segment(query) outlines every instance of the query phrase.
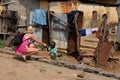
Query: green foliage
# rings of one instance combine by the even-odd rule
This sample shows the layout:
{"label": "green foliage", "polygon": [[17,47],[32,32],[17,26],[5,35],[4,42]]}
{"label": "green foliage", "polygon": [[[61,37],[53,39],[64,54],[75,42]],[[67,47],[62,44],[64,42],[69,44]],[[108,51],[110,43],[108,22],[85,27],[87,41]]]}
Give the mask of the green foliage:
{"label": "green foliage", "polygon": [[97,63],[96,62],[95,67],[99,67],[101,65]]}
{"label": "green foliage", "polygon": [[46,49],[47,48],[41,45],[36,45],[34,46],[42,51],[45,51]]}
{"label": "green foliage", "polygon": [[78,78],[75,80],[85,80],[82,78]]}
{"label": "green foliage", "polygon": [[0,48],[4,48],[4,41],[0,40]]}
{"label": "green foliage", "polygon": [[42,49],[40,50],[44,50],[43,51],[47,49],[43,46],[39,47]]}

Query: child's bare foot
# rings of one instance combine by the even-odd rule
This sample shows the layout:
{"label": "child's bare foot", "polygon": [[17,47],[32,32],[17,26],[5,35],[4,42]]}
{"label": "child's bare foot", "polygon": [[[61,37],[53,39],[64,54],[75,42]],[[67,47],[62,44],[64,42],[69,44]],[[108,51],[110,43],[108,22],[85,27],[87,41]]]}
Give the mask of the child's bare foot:
{"label": "child's bare foot", "polygon": [[24,61],[26,61],[26,56],[24,55],[22,55]]}

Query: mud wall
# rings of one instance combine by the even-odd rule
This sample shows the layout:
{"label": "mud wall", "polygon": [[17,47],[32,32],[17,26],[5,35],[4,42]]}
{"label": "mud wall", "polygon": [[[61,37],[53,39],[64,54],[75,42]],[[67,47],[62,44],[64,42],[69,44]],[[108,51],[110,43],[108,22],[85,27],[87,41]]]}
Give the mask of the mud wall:
{"label": "mud wall", "polygon": [[[90,28],[91,26],[92,17],[92,13],[93,11],[97,11],[97,25],[99,26],[101,23],[101,18],[102,14],[107,13],[108,15],[108,24],[111,23],[117,23],[118,22],[118,18],[117,14],[116,7],[107,7],[95,5],[85,4],[83,4],[78,1],[69,1],[63,2],[65,1],[61,2],[62,1],[58,2],[51,2],[50,5],[50,10],[55,12],[56,13],[68,13],[72,11],[73,10],[79,10],[84,12],[84,19],[82,20],[84,20],[83,24],[83,28]],[[114,18],[113,16],[114,14]]]}

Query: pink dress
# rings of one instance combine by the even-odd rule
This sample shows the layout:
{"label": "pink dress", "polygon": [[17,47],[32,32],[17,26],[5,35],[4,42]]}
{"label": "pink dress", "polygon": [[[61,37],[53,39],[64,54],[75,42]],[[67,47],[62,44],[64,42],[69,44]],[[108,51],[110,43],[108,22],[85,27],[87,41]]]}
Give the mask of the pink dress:
{"label": "pink dress", "polygon": [[26,53],[28,46],[30,42],[30,39],[25,39],[27,38],[23,37],[23,43],[19,46],[16,47],[15,53],[18,54],[22,54]]}

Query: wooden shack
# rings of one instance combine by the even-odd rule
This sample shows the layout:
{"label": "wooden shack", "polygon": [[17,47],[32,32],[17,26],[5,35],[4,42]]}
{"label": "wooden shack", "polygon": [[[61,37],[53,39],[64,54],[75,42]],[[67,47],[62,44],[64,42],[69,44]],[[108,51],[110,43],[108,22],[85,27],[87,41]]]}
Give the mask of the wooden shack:
{"label": "wooden shack", "polygon": [[[110,8],[106,7],[103,6],[105,5],[100,6],[96,5],[84,4],[85,2],[84,0],[64,0],[66,1],[58,0],[24,0],[26,1],[18,0],[3,0],[2,3],[5,3],[10,1],[14,1],[14,3],[13,4],[9,4],[7,8],[9,8],[6,10],[11,10],[16,11],[18,12],[19,20],[18,24],[17,25],[17,29],[19,28],[20,31],[25,31],[27,26],[30,24],[31,24],[31,18],[30,16],[32,11],[33,13],[34,9],[37,9],[46,10],[47,12],[46,17],[47,15],[47,25],[43,26],[44,25],[34,25],[35,29],[35,34],[37,38],[46,43],[49,44],[50,41],[53,40],[57,43],[57,47],[60,48],[62,48],[68,51],[67,53],[71,54],[73,53],[77,53],[77,57],[80,53],[80,49],[79,51],[80,45],[81,29],[86,28],[91,28],[91,21],[95,19],[96,21],[97,19],[98,23],[95,27],[98,27],[99,23],[101,19],[101,15],[106,12],[107,14],[108,12],[109,16],[113,15],[110,13],[114,12],[115,16],[114,18],[108,20],[110,20],[109,22],[115,21],[114,22],[118,21],[117,20],[116,18],[117,16],[117,12],[115,12],[115,8],[111,7]],[[58,16],[55,16],[59,13],[63,14],[67,14],[71,12],[72,11],[76,11],[76,10],[80,11],[80,13],[75,15],[74,20],[74,27],[71,28],[71,25],[70,25]],[[54,23],[53,18],[57,18],[60,21],[66,25],[67,25],[66,28],[64,26],[60,27],[55,26]],[[87,2],[91,2],[90,0],[86,1]],[[51,12],[55,13],[53,14],[49,13]],[[98,12],[96,13],[94,15],[94,12]],[[65,36],[62,35],[66,34],[65,35]],[[84,13],[84,18],[83,16]],[[17,31],[16,29],[15,32]],[[5,7],[4,8],[5,10]],[[59,33],[61,34],[58,34]]]}

